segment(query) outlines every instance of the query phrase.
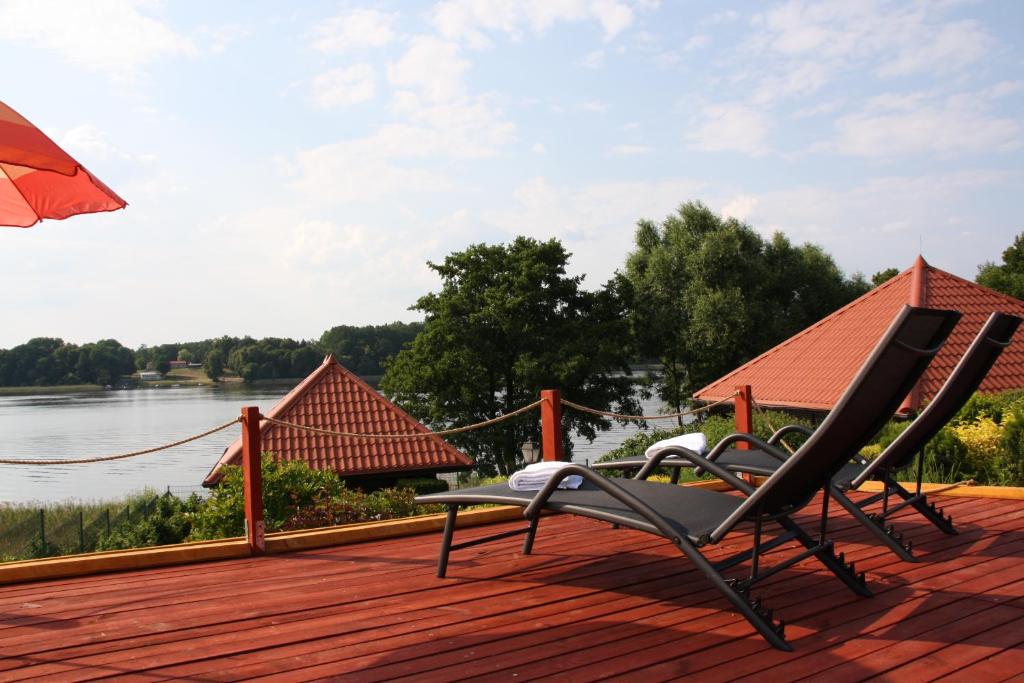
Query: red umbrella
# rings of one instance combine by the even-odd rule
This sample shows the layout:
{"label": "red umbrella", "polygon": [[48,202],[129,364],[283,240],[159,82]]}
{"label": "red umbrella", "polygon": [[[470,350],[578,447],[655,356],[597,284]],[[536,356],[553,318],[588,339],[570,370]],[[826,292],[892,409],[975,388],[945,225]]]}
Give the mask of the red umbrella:
{"label": "red umbrella", "polygon": [[64,219],[76,214],[118,210],[127,203],[107,187],[27,120],[0,101],[0,226],[29,227],[43,219]]}

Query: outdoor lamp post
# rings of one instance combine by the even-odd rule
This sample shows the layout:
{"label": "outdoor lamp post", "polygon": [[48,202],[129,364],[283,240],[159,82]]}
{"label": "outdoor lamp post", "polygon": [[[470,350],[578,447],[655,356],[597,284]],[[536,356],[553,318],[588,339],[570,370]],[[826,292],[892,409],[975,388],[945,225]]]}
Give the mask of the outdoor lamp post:
{"label": "outdoor lamp post", "polygon": [[541,453],[541,449],[538,444],[531,441],[522,442],[521,451],[525,464],[529,465],[535,463],[539,460]]}

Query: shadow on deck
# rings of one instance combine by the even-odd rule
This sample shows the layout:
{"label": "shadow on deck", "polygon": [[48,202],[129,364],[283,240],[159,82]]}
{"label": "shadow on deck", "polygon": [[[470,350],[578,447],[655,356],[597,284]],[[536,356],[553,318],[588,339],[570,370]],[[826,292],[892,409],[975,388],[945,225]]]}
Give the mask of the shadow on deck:
{"label": "shadow on deck", "polygon": [[[0,587],[0,678],[7,681],[48,675],[64,681],[102,678],[232,680],[269,675],[292,680],[339,677],[358,681],[495,679],[523,681],[544,678],[577,681],[615,679],[653,682],[698,674],[700,680],[733,680],[747,676],[785,681],[820,675],[832,681],[880,677],[904,680],[1005,680],[1024,671],[1024,501],[939,497],[962,533],[948,537],[908,512],[895,523],[913,541],[920,563],[906,563],[879,547],[848,516],[836,515],[833,527],[837,546],[867,574],[874,598],[857,598],[811,559],[779,574],[754,591],[785,620],[794,654],[772,650],[668,543],[649,535],[563,515],[543,518],[533,556],[523,557],[515,538],[453,553],[448,580],[433,576],[440,534],[434,533],[305,552]],[[722,554],[749,546],[749,540],[739,533],[717,550]],[[495,532],[491,526],[456,533],[463,540]]]}

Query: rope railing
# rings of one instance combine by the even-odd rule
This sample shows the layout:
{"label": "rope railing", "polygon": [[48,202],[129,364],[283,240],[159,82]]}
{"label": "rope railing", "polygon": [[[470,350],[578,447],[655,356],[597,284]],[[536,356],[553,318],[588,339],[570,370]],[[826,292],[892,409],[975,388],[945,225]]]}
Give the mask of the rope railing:
{"label": "rope railing", "polygon": [[644,421],[662,419],[672,419],[697,414],[708,411],[717,406],[730,401],[741,394],[737,391],[726,397],[712,403],[685,411],[668,414],[648,415],[629,415],[595,409],[584,406],[565,399],[561,400],[562,404],[581,412],[622,420]]}
{"label": "rope railing", "polygon": [[86,464],[119,460],[153,453],[176,447],[208,436],[228,428],[240,422],[242,418],[238,417],[228,422],[198,434],[168,444],[146,449],[120,454],[84,458],[68,459],[0,459],[0,465],[59,465]]}
{"label": "rope railing", "polygon": [[275,419],[261,414],[260,418],[268,423],[287,428],[328,436],[377,439],[410,439],[443,436],[471,431],[503,422],[540,406],[543,401],[538,400],[532,403],[510,412],[482,422],[444,430],[413,433],[395,434],[349,432],[319,428]]}

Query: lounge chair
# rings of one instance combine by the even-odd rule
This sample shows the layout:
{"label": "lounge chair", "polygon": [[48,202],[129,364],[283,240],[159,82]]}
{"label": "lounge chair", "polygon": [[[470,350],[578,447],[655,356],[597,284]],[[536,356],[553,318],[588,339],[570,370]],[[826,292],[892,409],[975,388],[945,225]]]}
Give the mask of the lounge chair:
{"label": "lounge chair", "polygon": [[[904,560],[915,561],[911,541],[905,539],[887,520],[894,513],[910,505],[947,535],[957,533],[950,517],[928,500],[922,489],[924,447],[972,396],[1002,352],[1009,344],[1022,319],[1012,315],[992,313],[937,394],[916,419],[877,457],[870,462],[856,453],[839,471],[833,480],[832,497],[884,544]],[[811,430],[799,425],[788,425],[775,432],[767,442],[772,449],[741,450],[729,448],[731,437],[716,445],[706,458],[731,471],[769,476],[774,473],[790,455],[779,448],[780,439],[791,433],[812,434]],[[657,467],[672,466],[673,480],[677,480],[680,467],[693,467],[690,461],[660,452],[650,458],[633,458],[596,464],[594,469],[641,470],[637,478],[646,479]],[[882,492],[855,502],[846,494],[870,479],[883,482]],[[896,481],[894,474],[912,466],[916,459],[916,489],[913,493]],[[890,493],[896,493],[903,500],[893,507],[888,504]],[[881,511],[866,513],[863,509],[881,501]]]}
{"label": "lounge chair", "polygon": [[[662,536],[671,541],[708,579],[773,647],[792,650],[784,636],[784,624],[749,594],[753,585],[813,555],[857,594],[870,596],[863,574],[834,551],[832,542],[826,538],[828,503],[822,505],[820,535],[816,540],[790,517],[810,501],[889,418],[934,357],[960,316],[957,312],[905,307],[897,316],[823,425],[757,490],[720,465],[682,448],[678,455],[718,476],[742,495],[734,495],[692,487],[673,486],[640,480],[606,478],[590,468],[569,464],[539,491],[515,491],[503,484],[418,496],[417,503],[446,505],[448,510],[436,575],[445,577],[450,551],[525,532],[523,554],[531,553],[542,509],[574,514]],[[528,527],[452,545],[459,506],[488,503],[524,506]],[[753,522],[752,548],[715,563],[705,558],[700,548],[718,543],[742,522]],[[759,567],[762,551],[794,539],[805,549],[763,571]],[[722,572],[750,559],[750,573],[746,579],[728,578]],[[579,490],[556,489],[561,479],[574,473],[584,480]],[[762,544],[763,523],[774,522],[782,528],[779,536]],[[736,435],[759,448],[775,449],[750,435]]]}

